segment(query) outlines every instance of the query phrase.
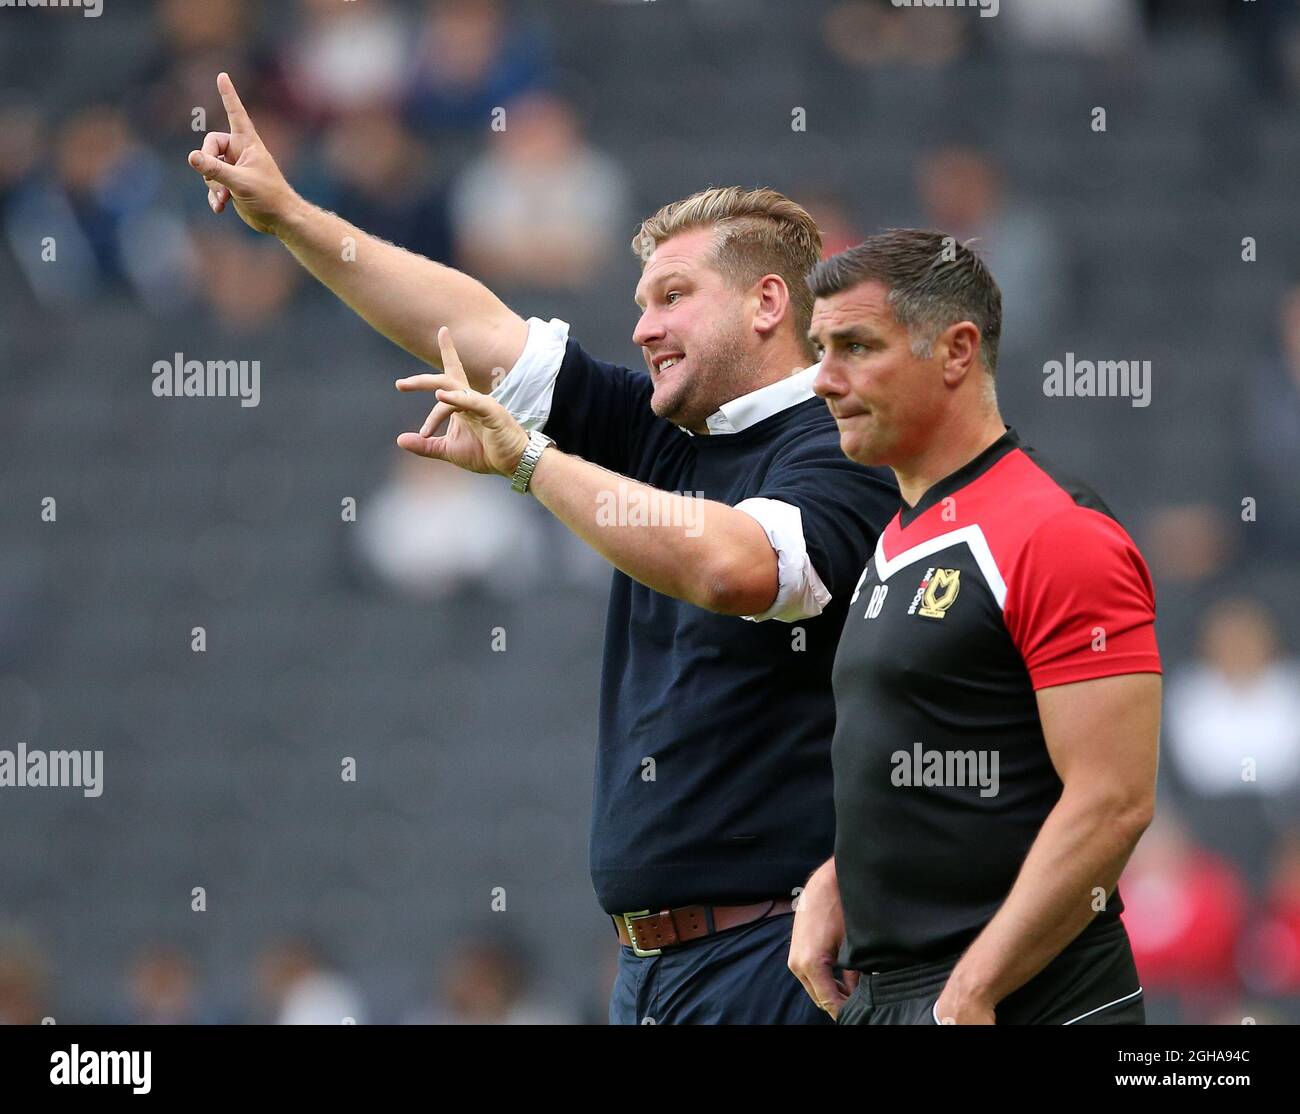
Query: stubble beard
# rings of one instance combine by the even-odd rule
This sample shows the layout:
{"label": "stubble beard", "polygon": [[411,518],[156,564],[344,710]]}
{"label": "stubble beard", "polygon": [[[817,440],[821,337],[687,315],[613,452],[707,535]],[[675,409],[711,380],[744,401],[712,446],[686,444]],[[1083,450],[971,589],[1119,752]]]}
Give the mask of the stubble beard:
{"label": "stubble beard", "polygon": [[753,369],[746,366],[743,326],[738,322],[729,327],[721,327],[711,336],[692,345],[688,358],[693,365],[690,375],[682,382],[675,384],[671,394],[661,396],[657,389],[651,407],[658,416],[685,428],[703,428],[706,419],[718,410],[720,405],[749,391],[749,380]]}

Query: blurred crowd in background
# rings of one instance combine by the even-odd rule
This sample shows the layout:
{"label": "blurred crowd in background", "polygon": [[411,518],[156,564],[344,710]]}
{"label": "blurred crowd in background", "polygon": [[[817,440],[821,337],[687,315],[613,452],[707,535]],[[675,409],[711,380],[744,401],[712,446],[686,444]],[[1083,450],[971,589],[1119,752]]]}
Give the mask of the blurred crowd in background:
{"label": "blurred crowd in background", "polygon": [[[275,243],[210,212],[185,154],[225,123],[214,75],[229,71],[264,140],[297,190],[369,232],[479,276],[526,316],[564,317],[590,350],[635,368],[632,233],[641,215],[709,184],[776,185],[814,212],[831,254],[883,225],[926,225],[979,242],[1004,293],[1002,410],[1025,438],[1093,481],[1137,538],[1156,576],[1167,684],[1160,809],[1120,884],[1152,1020],[1300,1022],[1300,497],[1300,16],[1290,0],[1004,0],[997,18],[858,0],[808,3],[417,0],[105,3],[103,13],[0,11],[0,323],[7,556],[0,591],[0,745],[104,746],[110,773],[101,816],[35,799],[0,799],[0,838],[15,854],[0,870],[0,1020],[554,1022],[601,1020],[614,944],[586,887],[582,854],[605,567],[536,509],[494,483],[396,452],[391,438],[418,418],[385,393],[413,361],[368,334]],[[340,678],[373,695],[388,661],[399,679],[354,716],[406,781],[349,816],[373,840],[334,884],[377,909],[364,931],[314,904],[281,833],[310,824],[311,794],[239,788],[204,823],[163,798],[203,796],[205,766],[228,740],[273,764],[278,739],[300,760],[342,727],[329,694]],[[258,880],[244,895],[272,912],[221,927],[222,943],[158,908],[148,879],[173,879],[185,896],[195,872],[113,833],[139,832],[220,858],[204,834],[260,822]],[[540,816],[482,837],[497,775],[491,736],[437,766],[445,838],[413,804],[400,836],[378,837],[391,803],[419,793],[425,753],[458,745],[420,710],[434,690],[439,716],[475,686],[492,692],[459,713],[462,732],[505,733],[524,716],[538,733],[515,790]],[[257,416],[207,401],[190,410],[149,396],[147,369],[173,354],[260,357],[268,386]],[[1038,368],[1065,354],[1153,360],[1153,406],[1043,396]],[[178,630],[224,609],[251,624],[219,683],[159,655],[155,644],[174,614]],[[485,681],[482,662],[449,683],[440,669],[503,613],[558,652],[551,672],[535,658]],[[555,859],[537,885],[563,948],[487,922],[489,881],[512,871],[530,880],[537,857]],[[135,680],[213,702],[200,731]],[[402,900],[425,876],[422,853],[462,899]],[[68,494],[57,531],[29,509],[53,489]],[[113,769],[141,770],[128,803],[114,805]],[[574,713],[568,724],[545,723],[534,690]],[[388,887],[373,880],[369,855],[401,858]],[[358,496],[361,512],[339,542],[340,496]],[[59,868],[90,853],[102,864],[74,884]],[[1105,134],[1089,128],[1098,104],[1109,112]],[[484,861],[456,849],[487,841]]]}

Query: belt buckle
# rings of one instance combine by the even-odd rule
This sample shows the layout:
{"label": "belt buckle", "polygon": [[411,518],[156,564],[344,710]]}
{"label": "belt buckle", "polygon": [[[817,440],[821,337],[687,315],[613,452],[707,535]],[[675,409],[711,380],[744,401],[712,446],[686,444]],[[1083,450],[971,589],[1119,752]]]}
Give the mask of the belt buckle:
{"label": "belt buckle", "polygon": [[621,915],[628,934],[632,949],[637,957],[654,957],[662,954],[662,948],[650,949],[643,949],[639,946],[633,925],[634,921],[661,914],[647,909],[638,912],[626,913]]}

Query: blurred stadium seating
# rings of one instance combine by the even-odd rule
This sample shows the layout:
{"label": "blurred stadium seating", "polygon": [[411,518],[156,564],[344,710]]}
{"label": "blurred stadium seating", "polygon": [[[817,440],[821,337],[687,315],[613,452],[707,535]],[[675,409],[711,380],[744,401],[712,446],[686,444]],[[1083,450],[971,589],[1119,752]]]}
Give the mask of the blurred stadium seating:
{"label": "blurred stadium seating", "polygon": [[[9,790],[0,797],[0,1020],[301,1018],[354,1001],[369,1020],[455,1019],[469,987],[509,982],[511,946],[485,930],[497,886],[521,924],[546,923],[556,944],[527,952],[531,1004],[503,1001],[492,1019],[600,1020],[612,936],[590,893],[585,848],[606,574],[530,503],[518,521],[484,513],[479,528],[526,534],[540,571],[521,576],[501,557],[473,576],[449,537],[423,592],[374,564],[340,506],[354,497],[362,520],[398,472],[394,437],[424,415],[391,387],[415,362],[368,330],[230,214],[214,219],[186,162],[195,108],[224,128],[214,74],[227,68],[294,184],[364,226],[452,262],[486,256],[449,198],[497,139],[488,114],[544,89],[571,107],[577,132],[558,138],[609,170],[606,183],[547,177],[536,200],[575,246],[603,245],[558,269],[521,257],[501,293],[523,314],[567,319],[589,350],[633,366],[635,258],[581,216],[619,206],[628,238],[640,214],[711,183],[763,184],[824,200],[858,230],[926,222],[936,210],[924,187],[936,152],[962,148],[997,181],[970,224],[999,268],[1035,276],[1008,307],[999,382],[1004,414],[1030,441],[1097,486],[1142,544],[1157,576],[1162,647],[1171,676],[1207,685],[1199,634],[1225,598],[1271,614],[1276,642],[1243,685],[1273,669],[1283,690],[1297,678],[1294,608],[1300,597],[1300,324],[1286,344],[1279,314],[1300,279],[1300,148],[1294,3],[1253,3],[1267,36],[1231,3],[1113,3],[1104,53],[970,12],[900,12],[884,3],[760,0],[372,3],[106,3],[103,17],[8,9],[0,15],[0,500],[0,744],[104,750],[104,795]],[[1279,763],[1225,805],[1167,763],[1160,838],[1134,866],[1133,936],[1151,965],[1151,1020],[1300,1020],[1299,724],[1281,705],[1267,727]],[[1153,403],[1044,397],[1039,368],[1065,354],[1153,360]],[[261,361],[262,404],[153,398],[150,368],[174,355]],[[514,496],[487,480],[461,494],[488,505]],[[1224,734],[1225,752],[1251,754],[1251,740]],[[1107,133],[1089,130],[1093,106],[1106,107]],[[59,261],[41,261],[43,236],[55,235]],[[43,498],[57,499],[57,522],[40,520]],[[1257,521],[1241,520],[1244,497],[1258,498]],[[343,758],[356,758],[357,782],[340,779]],[[206,628],[207,651],[190,651],[195,626]],[[206,912],[191,911],[193,887],[206,888]]]}

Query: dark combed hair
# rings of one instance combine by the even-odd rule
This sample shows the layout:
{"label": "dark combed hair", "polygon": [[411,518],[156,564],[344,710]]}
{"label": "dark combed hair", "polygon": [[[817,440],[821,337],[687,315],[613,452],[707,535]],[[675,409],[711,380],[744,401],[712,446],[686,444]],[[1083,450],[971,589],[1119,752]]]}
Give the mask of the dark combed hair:
{"label": "dark combed hair", "polygon": [[1000,289],[982,259],[968,246],[938,231],[914,229],[890,229],[815,265],[806,280],[815,297],[827,297],[867,281],[880,281],[888,290],[888,302],[898,322],[909,330],[920,355],[947,326],[969,319],[981,333],[980,357],[991,375],[996,369],[1002,314]]}

